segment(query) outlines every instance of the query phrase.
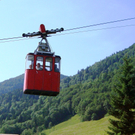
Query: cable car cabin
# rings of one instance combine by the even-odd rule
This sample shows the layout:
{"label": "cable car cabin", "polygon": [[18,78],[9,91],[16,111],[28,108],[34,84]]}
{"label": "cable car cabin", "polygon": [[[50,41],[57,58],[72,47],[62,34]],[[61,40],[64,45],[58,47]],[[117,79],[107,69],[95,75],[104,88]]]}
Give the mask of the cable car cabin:
{"label": "cable car cabin", "polygon": [[[54,30],[53,29],[49,31],[49,30],[45,31],[45,27],[42,23],[40,26],[40,31],[35,33],[29,33],[27,34],[23,33],[23,37],[26,37],[41,36],[41,39],[42,38],[36,50],[32,53],[27,54],[26,59],[26,65],[24,81],[24,86],[23,90],[24,94],[28,94],[41,95],[55,96],[59,94],[60,88],[60,63],[61,59],[60,56],[58,56],[54,55],[54,52],[52,52],[49,44],[47,40],[48,34],[55,34],[56,32],[60,32],[64,30],[63,28]],[[41,41],[46,41],[44,42]]]}
{"label": "cable car cabin", "polygon": [[36,55],[33,53],[28,53],[26,57],[26,68],[25,72],[24,87],[23,92],[26,94],[42,95],[55,96],[59,94],[60,86],[60,60],[61,60],[60,56],[46,55],[47,54],[42,55],[38,54]]}

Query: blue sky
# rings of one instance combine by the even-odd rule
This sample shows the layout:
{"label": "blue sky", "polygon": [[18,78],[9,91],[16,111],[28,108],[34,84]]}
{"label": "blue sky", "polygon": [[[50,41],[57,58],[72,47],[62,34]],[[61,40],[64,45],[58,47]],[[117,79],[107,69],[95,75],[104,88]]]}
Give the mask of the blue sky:
{"label": "blue sky", "polygon": [[[122,19],[135,17],[135,1],[119,0],[102,0],[98,1],[86,0],[81,1],[75,0],[59,0],[55,1],[39,0],[0,0],[0,39],[4,38],[17,37],[22,35],[22,33],[35,32],[39,30],[40,24],[44,24],[47,30],[64,27],[62,28],[67,29],[78,27],[105,22],[118,20]],[[61,62],[61,73],[65,75],[76,75],[77,71],[92,65],[96,62],[104,59],[112,54],[127,48],[132,45],[135,41],[134,35],[135,35],[135,20],[131,20],[129,21],[121,22],[99,26],[82,29],[77,31],[95,30],[87,32],[82,32],[71,34],[71,33],[76,31],[70,31],[69,30],[70,34],[65,34],[66,32],[60,33],[64,35],[58,35],[47,38],[55,54],[60,55],[62,59]],[[37,46],[40,39],[36,38],[35,39],[21,40],[14,42],[8,42],[0,43],[1,50],[0,57],[0,82],[15,77],[24,73],[25,69],[25,58],[26,54],[30,52],[34,52]],[[127,25],[134,25],[134,26],[102,30],[96,30],[99,29],[120,26],[125,26]]]}

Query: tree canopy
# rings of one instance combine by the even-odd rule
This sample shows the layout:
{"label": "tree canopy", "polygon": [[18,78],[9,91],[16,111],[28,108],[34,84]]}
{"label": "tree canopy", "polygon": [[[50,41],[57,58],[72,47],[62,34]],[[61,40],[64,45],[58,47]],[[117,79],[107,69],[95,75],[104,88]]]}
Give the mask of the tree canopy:
{"label": "tree canopy", "polygon": [[124,63],[122,67],[121,68],[120,75],[118,79],[117,83],[113,89],[113,92],[111,98],[111,107],[109,111],[109,114],[115,117],[117,119],[110,119],[111,126],[108,127],[112,132],[107,131],[109,132],[107,133],[111,135],[115,134],[128,135],[126,134],[131,135],[135,133],[135,118],[134,120],[135,114],[135,77],[135,71],[133,66],[131,63],[131,59],[125,58],[124,59]]}

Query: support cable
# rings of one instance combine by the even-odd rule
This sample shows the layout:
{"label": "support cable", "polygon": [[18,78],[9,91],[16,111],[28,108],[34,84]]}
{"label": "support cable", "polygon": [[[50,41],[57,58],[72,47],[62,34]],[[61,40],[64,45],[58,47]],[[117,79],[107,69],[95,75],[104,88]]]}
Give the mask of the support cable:
{"label": "support cable", "polygon": [[[85,26],[77,27],[69,29],[64,30],[64,32],[69,31],[80,29],[91,27],[102,25],[104,25],[114,23],[126,21],[133,20],[135,19],[135,17],[131,18],[129,18],[118,20],[106,22],[99,23]],[[21,40],[24,40],[20,38],[25,38],[23,37],[18,36],[18,37],[4,38],[0,39],[0,41],[3,41],[1,42],[0,43],[9,42],[16,41],[16,40],[13,39],[19,39],[17,41]],[[86,30],[89,31],[93,31],[105,29],[111,29],[116,27],[111,27],[109,28],[104,28],[92,30]],[[119,27],[127,27],[132,25],[126,25],[124,26],[116,26]],[[72,33],[64,33],[67,34],[74,34]],[[65,35],[63,34],[57,34],[60,35]],[[78,32],[73,32],[76,33],[80,33]],[[7,41],[8,40],[10,41]]]}
{"label": "support cable", "polygon": [[80,29],[84,28],[97,26],[102,25],[114,23],[119,22],[131,20],[135,19],[135,17],[131,18],[130,18],[118,20],[106,22],[94,24],[80,27],[73,28],[64,30],[64,31],[68,31]]}
{"label": "support cable", "polygon": [[119,28],[130,27],[135,27],[135,24],[133,24],[129,25],[117,26],[112,27],[108,27],[96,29],[85,30],[81,31],[73,32],[69,32],[60,34],[52,35],[53,36],[58,36],[70,34],[73,34],[85,32],[96,31],[106,30]]}

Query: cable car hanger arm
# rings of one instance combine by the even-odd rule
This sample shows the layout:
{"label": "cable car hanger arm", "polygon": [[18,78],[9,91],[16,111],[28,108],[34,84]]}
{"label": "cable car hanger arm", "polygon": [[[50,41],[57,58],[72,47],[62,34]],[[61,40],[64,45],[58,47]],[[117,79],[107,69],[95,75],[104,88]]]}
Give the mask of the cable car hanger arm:
{"label": "cable car hanger arm", "polygon": [[58,32],[64,31],[64,28],[59,28],[61,29],[56,28],[58,29],[45,30],[45,27],[44,29],[40,28],[40,31],[31,33],[26,33],[28,34],[24,33],[21,35],[24,37],[28,37],[41,36],[43,38],[44,37],[48,37],[48,34],[56,34]]}
{"label": "cable car hanger arm", "polygon": [[58,32],[60,32],[64,30],[63,28],[57,29],[59,28],[56,29],[46,30],[44,25],[42,23],[39,28],[39,31],[38,32],[28,33],[27,34],[23,33],[22,36],[25,37],[29,37],[40,36],[42,38],[38,45],[38,46],[34,52],[34,54],[39,54],[44,55],[42,54],[54,55],[54,52],[52,52],[48,41],[47,40],[48,34],[54,34]]}

